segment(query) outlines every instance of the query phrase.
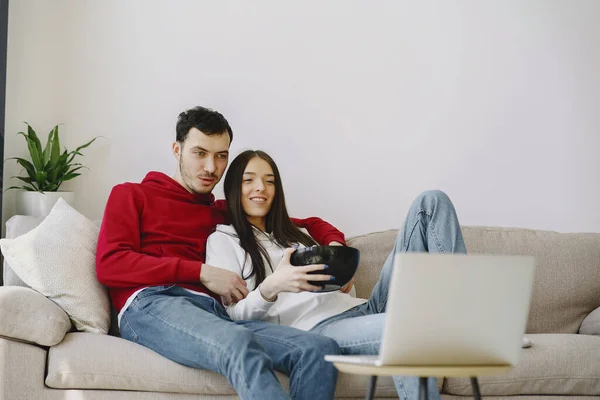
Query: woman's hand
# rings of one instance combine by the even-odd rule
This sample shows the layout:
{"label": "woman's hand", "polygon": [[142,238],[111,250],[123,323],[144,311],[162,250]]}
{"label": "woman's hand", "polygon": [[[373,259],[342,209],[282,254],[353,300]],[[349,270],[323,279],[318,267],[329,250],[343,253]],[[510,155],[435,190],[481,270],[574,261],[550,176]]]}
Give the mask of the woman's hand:
{"label": "woman's hand", "polygon": [[264,297],[269,298],[273,298],[278,294],[282,292],[291,292],[295,293],[305,291],[321,291],[321,286],[312,285],[307,281],[331,281],[331,275],[323,274],[308,274],[308,272],[323,270],[327,267],[323,264],[317,264],[302,266],[294,266],[290,264],[290,256],[296,250],[292,248],[284,249],[284,254],[282,259],[274,273],[266,278],[261,284],[259,289]]}

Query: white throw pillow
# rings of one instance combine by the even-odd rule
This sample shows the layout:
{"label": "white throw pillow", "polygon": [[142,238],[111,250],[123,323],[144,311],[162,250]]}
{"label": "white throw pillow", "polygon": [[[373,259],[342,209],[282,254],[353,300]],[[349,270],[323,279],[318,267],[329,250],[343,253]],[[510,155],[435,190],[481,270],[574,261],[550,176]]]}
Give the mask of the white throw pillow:
{"label": "white throw pillow", "polygon": [[95,265],[96,248],[99,229],[94,223],[76,211],[63,200],[59,199],[48,216],[33,230],[14,239],[0,239],[0,247],[7,261],[18,276],[29,286],[58,304],[67,314],[77,329],[84,332],[107,333],[110,325],[110,317],[109,298],[105,288],[97,281]]}
{"label": "white throw pillow", "polygon": [[582,323],[579,330],[579,334],[594,335],[600,335],[600,307],[598,307],[587,316]]}

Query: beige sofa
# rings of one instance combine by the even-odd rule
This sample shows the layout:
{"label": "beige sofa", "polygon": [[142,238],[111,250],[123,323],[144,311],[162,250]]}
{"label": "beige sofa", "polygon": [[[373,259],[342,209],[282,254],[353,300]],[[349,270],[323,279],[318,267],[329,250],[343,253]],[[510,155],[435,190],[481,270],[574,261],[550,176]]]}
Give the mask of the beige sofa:
{"label": "beige sofa", "polygon": [[[72,332],[64,334],[65,324],[70,325],[68,317],[56,304],[28,288],[5,265],[4,276],[6,286],[0,288],[0,320],[3,327],[0,339],[0,400],[101,399],[233,399],[237,397],[225,378],[215,373],[183,367],[143,347],[114,336]],[[523,399],[573,399],[600,398],[600,336],[577,334],[583,322],[592,332],[596,319],[587,316],[600,306],[600,234],[565,234],[542,231],[485,227],[464,227],[464,233],[469,251],[473,253],[487,253],[533,255],[537,261],[535,285],[527,331],[534,346],[523,351],[522,361],[507,375],[480,379],[481,393],[499,400],[519,396]],[[395,238],[395,230],[368,234],[350,239],[349,244],[361,249],[361,263],[357,277],[357,295],[367,298]],[[367,377],[340,374],[336,398],[365,398]],[[464,379],[444,379],[439,382],[444,400],[472,395],[469,382]],[[29,217],[14,217],[7,228],[7,236],[16,236],[33,228],[40,221]],[[378,383],[376,398],[397,398],[391,378],[381,377]],[[287,377],[279,375],[282,381],[287,384]]]}

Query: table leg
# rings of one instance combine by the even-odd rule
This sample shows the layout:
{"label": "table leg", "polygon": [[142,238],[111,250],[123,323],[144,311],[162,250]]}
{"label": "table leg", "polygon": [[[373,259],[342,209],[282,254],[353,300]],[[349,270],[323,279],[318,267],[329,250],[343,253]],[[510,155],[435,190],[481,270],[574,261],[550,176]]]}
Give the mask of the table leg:
{"label": "table leg", "polygon": [[426,377],[420,377],[419,380],[419,400],[428,400],[428,389],[427,384],[428,378]]}
{"label": "table leg", "polygon": [[479,386],[477,377],[471,377],[471,383],[475,400],[481,400],[481,396]]}
{"label": "table leg", "polygon": [[375,393],[376,386],[378,377],[376,375],[372,375],[370,379],[370,382],[368,390],[366,399],[369,400],[373,400]]}

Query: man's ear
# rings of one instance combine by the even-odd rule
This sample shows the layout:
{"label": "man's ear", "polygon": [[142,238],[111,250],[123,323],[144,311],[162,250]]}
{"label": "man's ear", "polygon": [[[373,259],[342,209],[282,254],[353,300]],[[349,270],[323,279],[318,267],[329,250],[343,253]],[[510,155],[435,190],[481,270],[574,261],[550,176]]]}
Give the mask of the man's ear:
{"label": "man's ear", "polygon": [[172,148],[173,154],[178,162],[180,160],[182,148],[181,144],[177,141],[175,141],[174,143],[173,141]]}

